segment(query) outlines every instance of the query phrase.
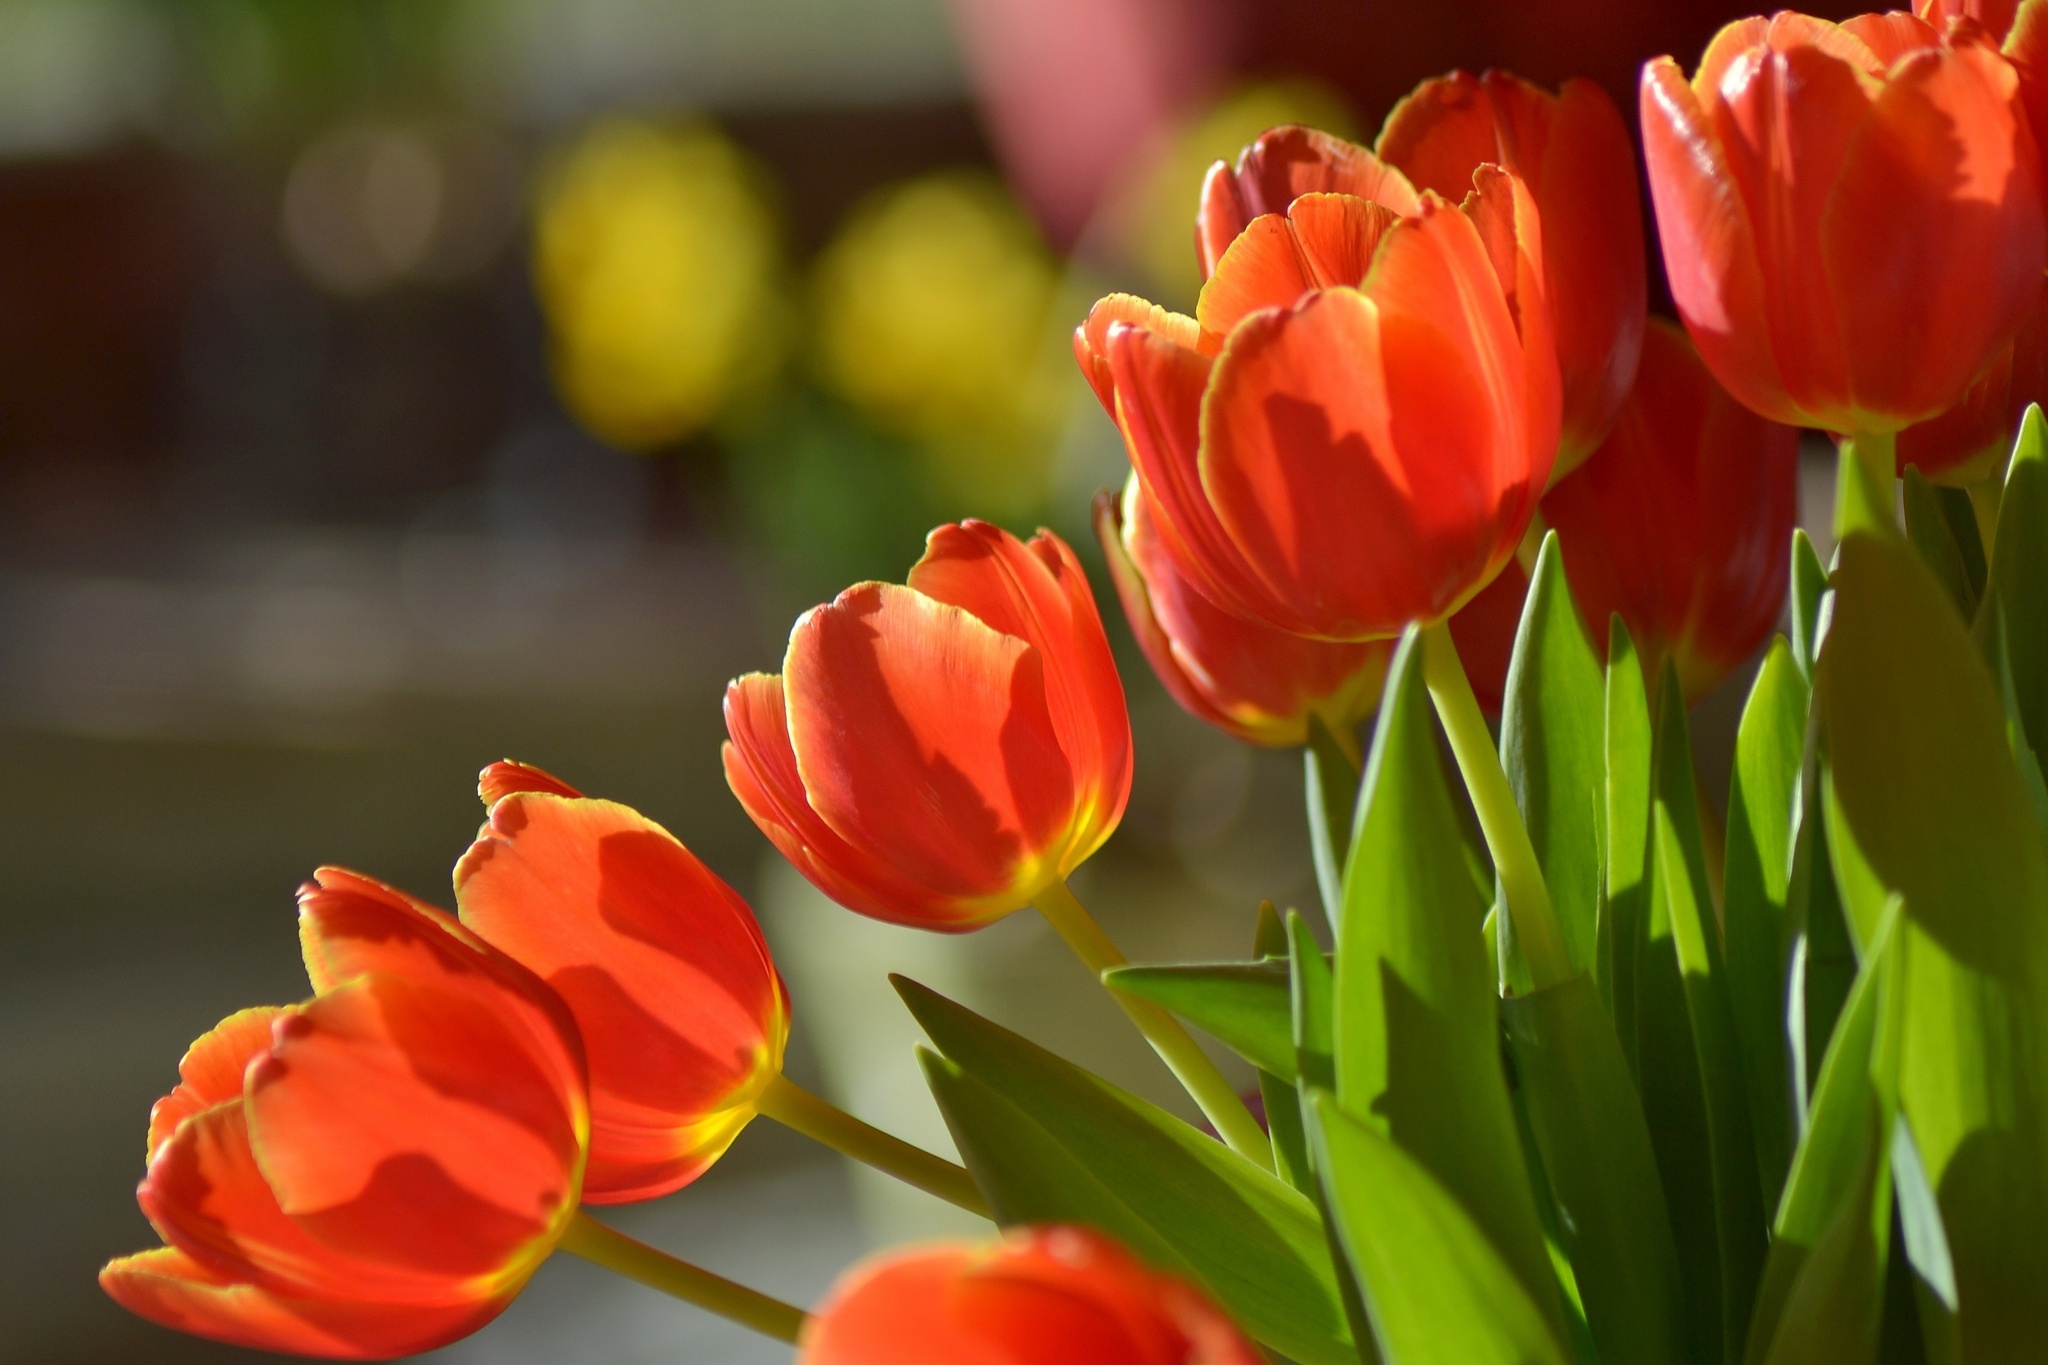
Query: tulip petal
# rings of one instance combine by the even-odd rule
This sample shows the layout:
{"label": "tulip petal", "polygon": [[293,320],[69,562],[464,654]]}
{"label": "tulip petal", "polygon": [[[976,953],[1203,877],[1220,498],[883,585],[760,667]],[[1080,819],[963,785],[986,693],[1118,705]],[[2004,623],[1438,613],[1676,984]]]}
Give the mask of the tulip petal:
{"label": "tulip petal", "polygon": [[1129,294],[1113,293],[1097,301],[1080,327],[1075,330],[1073,342],[1078,364],[1106,411],[1114,418],[1116,413],[1114,384],[1107,357],[1107,336],[1110,326],[1119,323],[1156,332],[1174,344],[1195,350],[1201,342],[1201,328],[1195,320]]}
{"label": "tulip petal", "polygon": [[[1708,107],[1715,101],[1728,68],[1748,51],[1768,45],[1771,31],[1771,20],[1763,15],[1734,20],[1719,29],[1709,43],[1690,83],[1691,92],[1698,106]],[[1649,80],[1649,67],[1646,63],[1644,82],[1646,90]],[[1657,59],[1657,63],[1670,63],[1669,57]]]}
{"label": "tulip petal", "polygon": [[1218,161],[1205,180],[1197,229],[1197,246],[1205,277],[1214,271],[1231,242],[1261,214],[1282,213],[1302,194],[1317,192],[1346,194],[1380,203],[1398,215],[1409,216],[1419,208],[1415,190],[1404,175],[1361,146],[1303,127],[1291,125],[1269,130],[1243,151],[1234,169]]}
{"label": "tulip petal", "polygon": [[350,980],[369,974],[385,974],[473,996],[525,1025],[537,1055],[546,1061],[556,1093],[579,1094],[585,1085],[582,1048],[575,1023],[563,1005],[526,966],[489,946],[454,916],[362,875],[332,867],[319,869],[299,891],[301,952],[316,993],[325,993]]}
{"label": "tulip petal", "polygon": [[280,1007],[248,1007],[227,1017],[192,1044],[179,1064],[180,1083],[152,1107],[146,1149],[151,1160],[185,1119],[221,1103],[240,1100],[244,1091],[245,1073],[250,1062],[269,1051],[273,1038],[273,1024],[285,1011]]}
{"label": "tulip petal", "polygon": [[178,1331],[249,1348],[324,1358],[378,1360],[430,1350],[471,1333],[495,1316],[511,1297],[445,1308],[289,1296],[224,1278],[177,1249],[166,1247],[116,1259],[100,1270],[99,1282],[109,1296],[133,1313]]}
{"label": "tulip petal", "polygon": [[976,1253],[966,1246],[945,1245],[899,1252],[847,1273],[807,1323],[799,1349],[800,1358],[812,1365],[1014,1365],[1014,1355],[964,1329],[944,1308],[953,1281],[974,1261]]}
{"label": "tulip petal", "polygon": [[1288,306],[1318,286],[1312,266],[1303,256],[1285,215],[1274,212],[1254,219],[1220,257],[1201,291],[1195,313],[1202,330],[1204,351],[1212,353],[1236,324],[1251,313],[1267,308]]}
{"label": "tulip petal", "polygon": [[1113,328],[1109,334],[1109,354],[1117,385],[1119,418],[1132,464],[1154,505],[1162,534],[1200,592],[1245,618],[1276,623],[1290,619],[1290,610],[1252,570],[1219,521],[1202,485],[1200,454],[1202,408],[1214,365],[1208,358],[1138,329]]}
{"label": "tulip petal", "polygon": [[1043,663],[1049,714],[1072,773],[1086,828],[1077,830],[1059,866],[1064,876],[1096,849],[1120,819],[1131,781],[1131,745],[1127,706],[1111,650],[1084,571],[1070,549],[1056,537],[1043,532],[1024,545],[997,526],[972,520],[932,531],[924,554],[908,575],[907,586],[935,600],[961,608],[999,632],[1028,641]]}
{"label": "tulip petal", "polygon": [[1349,194],[1309,193],[1297,197],[1287,211],[1288,222],[1305,260],[1309,263],[1319,287],[1356,286],[1365,280],[1381,240],[1400,216],[1383,204]]}
{"label": "tulip petal", "polygon": [[1470,74],[1460,71],[1426,81],[1397,103],[1387,117],[1375,146],[1377,156],[1400,169],[1418,190],[1428,190],[1455,201],[1470,188],[1472,170],[1481,163],[1507,163],[1489,87]]}
{"label": "tulip petal", "polygon": [[576,1205],[583,1123],[517,1021],[473,998],[386,975],[359,978],[300,1007],[279,1024],[271,1054],[250,1070],[245,1104],[250,1145],[279,1207],[323,1245],[348,1255],[452,1282],[494,1282],[528,1273]]}
{"label": "tulip petal", "polygon": [[1804,415],[1786,400],[1784,379],[1770,340],[1762,272],[1748,210],[1733,181],[1720,140],[1691,88],[1670,58],[1659,58],[1644,66],[1640,107],[1645,156],[1668,280],[1679,311],[1702,356],[1721,383],[1749,407],[1783,423],[1800,424]]}
{"label": "tulip petal", "polygon": [[878,919],[940,931],[964,931],[978,927],[991,918],[914,885],[886,864],[848,843],[820,819],[807,800],[788,733],[781,675],[753,673],[730,682],[723,705],[729,738],[721,752],[729,787],[758,826],[785,857],[826,894],[848,908]]}
{"label": "tulip petal", "polygon": [[1062,850],[1054,845],[1073,819],[1077,794],[1049,712],[1044,661],[1030,643],[991,628],[966,611],[893,584],[862,584],[802,617],[792,633],[783,674],[792,747],[812,808],[849,843],[887,851],[906,877],[945,895],[995,908],[1018,909],[1054,874]]}
{"label": "tulip petal", "polygon": [[1911,56],[1892,75],[1847,153],[1819,235],[1825,240],[1826,276],[1840,307],[1859,407],[1855,422],[1835,423],[1838,430],[1889,430],[1936,414],[1953,404],[2033,303],[2044,262],[2042,193],[2036,156],[2017,105],[2017,78],[2002,57],[1975,42]]}
{"label": "tulip petal", "polygon": [[1858,15],[1842,22],[1839,28],[1861,40],[1882,68],[1888,69],[1902,58],[1919,50],[1940,47],[1941,39],[1937,29],[1914,14],[1902,11]]}
{"label": "tulip petal", "polygon": [[581,797],[582,793],[549,773],[534,766],[508,759],[488,765],[479,775],[478,795],[486,807],[492,806],[504,796],[517,792],[541,792],[569,798]]}
{"label": "tulip petal", "polygon": [[589,1055],[592,1139],[583,1197],[594,1204],[648,1198],[685,1185],[717,1158],[752,1115],[752,1098],[780,1066],[787,1029],[787,1001],[764,940],[745,901],[662,827],[620,804],[535,791],[509,794],[496,804],[480,837],[457,865],[455,880],[463,921],[493,944],[543,975],[574,1013]]}
{"label": "tulip petal", "polygon": [[1814,44],[1758,50],[1732,63],[1710,112],[1729,170],[1755,231],[1770,339],[1789,398],[1805,415],[1845,430],[1851,384],[1844,319],[1837,308],[1842,292],[1832,289],[1821,227],[1847,149],[1884,86],[1852,64]]}
{"label": "tulip petal", "polygon": [[1168,691],[1191,714],[1249,742],[1282,747],[1305,743],[1309,712],[1321,713],[1335,730],[1351,726],[1374,709],[1389,650],[1382,643],[1334,643],[1309,640],[1237,618],[1207,601],[1179,574],[1159,537],[1147,502],[1134,477],[1126,486],[1121,509],[1112,494],[1097,495],[1097,531],[1136,638]]}

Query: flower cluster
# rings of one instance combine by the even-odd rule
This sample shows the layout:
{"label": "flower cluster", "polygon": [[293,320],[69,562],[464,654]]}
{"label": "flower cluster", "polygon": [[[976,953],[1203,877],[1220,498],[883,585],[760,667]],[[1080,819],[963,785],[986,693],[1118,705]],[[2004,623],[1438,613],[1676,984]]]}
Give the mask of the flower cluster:
{"label": "flower cluster", "polygon": [[[1602,91],[1579,80],[1552,94],[1501,72],[1424,81],[1365,148],[1301,127],[1274,128],[1206,177],[1194,237],[1204,283],[1192,317],[1120,293],[1098,301],[1073,335],[1080,370],[1123,436],[1133,472],[1093,510],[1110,575],[1142,654],[1189,713],[1250,743],[1309,747],[1310,817],[1336,956],[1266,905],[1249,963],[1131,967],[1065,883],[1118,827],[1134,771],[1123,685],[1081,561],[1064,541],[972,521],[937,528],[904,583],[859,583],[796,620],[779,673],[741,676],[725,693],[727,783],[773,846],[834,901],[879,920],[956,934],[1033,907],[1102,981],[1209,1120],[1206,1134],[909,981],[898,986],[934,1045],[922,1060],[965,1167],[865,1126],[782,1076],[791,1004],[748,904],[661,825],[522,763],[483,770],[484,827],[454,866],[454,915],[348,871],[320,870],[299,896],[309,1001],[236,1013],[195,1043],[151,1116],[141,1205],[166,1244],[105,1267],[107,1293],[158,1323],[250,1346],[361,1359],[433,1348],[489,1321],[558,1247],[800,1344],[809,1364],[1251,1365],[1265,1348],[1316,1365],[1378,1359],[1685,1361],[1891,1358],[1904,1314],[1944,1360],[2036,1359],[2048,1172],[2048,799],[2037,751],[2048,731],[2048,439],[2043,278],[2048,8],[1922,0],[1917,10],[1833,23],[1788,12],[1723,28],[1690,78],[1667,57],[1644,68],[1640,118],[1656,227],[1682,326],[1647,317],[1643,226],[1628,128]],[[581,1210],[668,1195],[702,1175],[758,1113],[1004,1225],[1000,1241],[913,1249],[862,1265],[809,1315],[631,1241]],[[1725,831],[1701,808],[1684,711],[1762,647],[1785,610],[1745,709]],[[1793,530],[1800,426],[1840,438],[1839,564],[1828,572]],[[1212,1034],[1256,1070],[1263,1123],[1186,1026]],[[1481,840],[1471,839],[1438,742],[1446,740]]]}

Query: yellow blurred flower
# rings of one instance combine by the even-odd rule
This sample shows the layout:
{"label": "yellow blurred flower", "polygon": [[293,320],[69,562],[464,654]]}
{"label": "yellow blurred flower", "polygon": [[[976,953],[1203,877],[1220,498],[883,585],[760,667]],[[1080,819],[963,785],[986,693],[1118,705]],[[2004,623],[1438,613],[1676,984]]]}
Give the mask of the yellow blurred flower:
{"label": "yellow blurred flower", "polygon": [[730,140],[705,122],[670,125],[617,117],[592,126],[543,174],[537,198],[533,264],[537,293],[551,333],[551,365],[560,393],[574,414],[598,436],[626,448],[651,449],[687,437],[710,423],[736,391],[762,380],[780,359],[788,330],[781,290],[780,228],[756,169]]}
{"label": "yellow blurred flower", "polygon": [[1028,512],[1045,497],[1064,394],[1049,328],[1059,269],[1033,226],[1000,181],[979,171],[952,171],[926,176],[886,190],[858,209],[818,259],[813,282],[815,356],[824,382],[883,427],[919,441],[940,495],[961,510],[997,515]]}
{"label": "yellow blurred flower", "polygon": [[1148,172],[1137,180],[1131,193],[1110,206],[1110,231],[1121,253],[1153,279],[1151,296],[1190,311],[1202,281],[1193,246],[1193,226],[1203,180],[1210,165],[1219,159],[1234,162],[1241,149],[1270,127],[1297,122],[1345,137],[1355,137],[1354,120],[1342,97],[1327,87],[1302,80],[1247,85],[1226,96],[1164,140]]}

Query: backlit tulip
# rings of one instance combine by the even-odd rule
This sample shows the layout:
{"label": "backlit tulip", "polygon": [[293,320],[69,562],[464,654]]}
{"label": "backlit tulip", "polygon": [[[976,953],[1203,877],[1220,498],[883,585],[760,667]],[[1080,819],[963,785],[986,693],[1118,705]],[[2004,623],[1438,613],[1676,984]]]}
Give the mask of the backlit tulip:
{"label": "backlit tulip", "polygon": [[1890,433],[1938,414],[1953,405],[2009,338],[2038,293],[2045,252],[2041,176],[2014,69],[1972,23],[1943,33],[1909,14],[1864,15],[1839,25],[1788,12],[1738,21],[1717,33],[1690,82],[1668,57],[1647,64],[1640,89],[1645,151],[1668,275],[1678,308],[1709,369],[1741,402],[1773,420],[1849,433]]}
{"label": "backlit tulip", "polygon": [[1306,639],[1243,620],[1214,605],[1189,584],[1162,545],[1147,501],[1133,476],[1120,499],[1104,491],[1095,502],[1095,525],[1133,633],[1168,693],[1192,715],[1244,740],[1278,747],[1305,743],[1310,714],[1317,714],[1334,732],[1347,733],[1376,709],[1390,649],[1384,642],[1329,642]]}
{"label": "backlit tulip", "polygon": [[507,761],[485,768],[478,783],[489,817],[454,873],[461,920],[485,940],[542,976],[568,1006],[581,1032],[589,1060],[591,1136],[583,1199],[594,1205],[650,1199],[685,1185],[713,1164],[754,1116],[761,1091],[780,1072],[790,1020],[786,993],[756,921],[744,899],[661,826],[623,805],[591,798],[535,767]]}
{"label": "backlit tulip", "polygon": [[1560,446],[1552,482],[1576,467],[1606,434],[1633,378],[1646,318],[1646,279],[1636,162],[1630,136],[1611,100],[1596,83],[1572,79],[1554,96],[1508,73],[1491,71],[1477,77],[1461,72],[1426,81],[1392,110],[1374,147],[1379,158],[1401,170],[1412,184],[1455,200],[1465,195],[1480,164],[1499,163],[1523,177],[1541,213],[1545,273],[1563,394]]}
{"label": "backlit tulip", "polygon": [[1581,469],[1557,485],[1544,500],[1544,512],[1559,536],[1566,572],[1576,600],[1604,655],[1611,612],[1619,612],[1653,679],[1664,655],[1672,656],[1689,700],[1700,698],[1763,642],[1776,622],[1784,596],[1797,498],[1797,431],[1760,418],[1736,402],[1716,383],[1683,332],[1658,320],[1648,330],[1636,382],[1609,438]]}
{"label": "backlit tulip", "polygon": [[1099,301],[1075,335],[1076,357],[1119,425],[1163,542],[1198,592],[1234,614],[1302,637],[1366,641],[1446,618],[1486,585],[1514,551],[1548,477],[1557,446],[1559,387],[1544,292],[1541,238],[1534,201],[1513,173],[1482,166],[1461,207],[1423,191],[1363,149],[1299,129],[1276,129],[1210,177],[1197,238],[1213,267],[1193,319],[1118,294]]}
{"label": "backlit tulip", "polygon": [[854,910],[889,921],[949,932],[973,929],[1024,905],[1095,852],[1121,819],[1131,781],[1131,740],[1122,687],[1084,573],[1067,544],[1045,531],[1026,544],[987,522],[969,521],[936,529],[906,584],[860,583],[797,620],[780,673],[741,676],[726,691],[725,772],[735,795],[776,846],[825,893]]}
{"label": "backlit tulip", "polygon": [[180,1084],[151,1111],[148,1172],[137,1198],[167,1246],[109,1262],[99,1277],[108,1294],[136,1313],[179,1330],[257,1348],[343,1358],[382,1358],[430,1349],[471,1332],[503,1308],[548,1255],[576,1210],[588,1135],[583,1058],[573,1025],[545,985],[440,912],[366,878],[327,868],[300,892],[302,945],[315,996],[299,1006],[242,1010],[196,1041],[180,1065]]}
{"label": "backlit tulip", "polygon": [[881,1255],[847,1272],[812,1317],[799,1348],[800,1365],[1257,1365],[1264,1357],[1195,1287],[1148,1269],[1102,1235],[1080,1228],[1057,1226],[1019,1229],[993,1245],[939,1244]]}

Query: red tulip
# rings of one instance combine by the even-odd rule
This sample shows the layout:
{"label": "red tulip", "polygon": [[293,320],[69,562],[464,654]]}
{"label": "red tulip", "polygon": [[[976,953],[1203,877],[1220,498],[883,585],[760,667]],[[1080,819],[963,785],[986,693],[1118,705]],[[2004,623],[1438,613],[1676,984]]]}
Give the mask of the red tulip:
{"label": "red tulip", "polygon": [[1339,643],[1310,640],[1240,619],[1212,604],[1187,582],[1160,540],[1150,507],[1134,476],[1126,485],[1121,501],[1105,491],[1095,499],[1096,528],[1133,633],[1166,690],[1191,714],[1241,739],[1265,745],[1292,746],[1306,743],[1309,715],[1318,713],[1334,732],[1346,733],[1376,709],[1391,647],[1383,642]]}
{"label": "red tulip", "polygon": [[547,987],[441,912],[352,873],[324,869],[300,892],[302,945],[315,996],[301,1005],[240,1011],[195,1042],[180,1066],[181,1083],[151,1111],[148,1172],[137,1198],[168,1246],[109,1262],[99,1277],[107,1292],[131,1311],[182,1331],[253,1347],[342,1358],[382,1358],[430,1349],[471,1332],[502,1309],[549,1253],[577,1208],[588,1132],[583,1058],[574,1027]]}
{"label": "red tulip", "polygon": [[726,694],[725,772],[735,795],[776,846],[824,892],[848,907],[883,920],[943,931],[972,930],[1024,905],[1098,849],[1121,818],[1131,782],[1131,739],[1121,684],[1084,573],[1067,544],[1043,530],[1028,545],[989,523],[970,521],[934,530],[906,585],[858,584],[797,620],[780,675],[751,674],[733,681]]}
{"label": "red tulip", "polygon": [[1646,279],[1635,155],[1628,131],[1608,95],[1592,82],[1574,78],[1554,96],[1506,72],[1488,72],[1479,78],[1460,72],[1426,81],[1392,110],[1374,149],[1416,186],[1454,199],[1464,196],[1479,165],[1493,162],[1515,171],[1527,183],[1542,217],[1546,299],[1550,302],[1563,395],[1561,439],[1552,483],[1578,465],[1606,435],[1633,378],[1646,318]]}
{"label": "red tulip", "polygon": [[1337,641],[1373,640],[1446,618],[1487,584],[1514,551],[1548,477],[1557,444],[1559,389],[1544,293],[1541,239],[1534,202],[1514,174],[1485,166],[1460,208],[1426,191],[1412,202],[1406,180],[1363,149],[1297,129],[1276,129],[1249,148],[1235,169],[1212,170],[1197,235],[1207,254],[1232,230],[1190,320],[1119,294],[1099,301],[1075,336],[1076,355],[1120,426],[1165,547],[1199,593],[1234,614],[1298,636]]}
{"label": "red tulip", "polygon": [[1659,319],[1648,330],[1636,383],[1609,438],[1581,469],[1553,488],[1543,507],[1560,540],[1566,573],[1581,611],[1604,655],[1611,612],[1620,612],[1652,678],[1664,655],[1672,656],[1689,701],[1704,695],[1768,637],[1782,605],[1797,498],[1797,431],[1757,417],[1721,389],[1681,330]]}
{"label": "red tulip", "polygon": [[943,1244],[885,1254],[854,1268],[835,1286],[806,1329],[800,1348],[800,1365],[1257,1365],[1264,1357],[1198,1290],[1179,1280],[1150,1271],[1101,1235],[1074,1226],[1019,1229],[991,1246]]}
{"label": "red tulip", "polygon": [[789,1023],[787,995],[747,903],[665,829],[625,806],[589,798],[539,769],[504,761],[483,770],[478,787],[490,817],[454,872],[460,918],[478,935],[545,978],[573,1014],[589,1054],[591,1135],[584,1199],[593,1204],[632,1202],[667,1193],[693,1180],[718,1158],[753,1117],[760,1092],[780,1072]]}
{"label": "red tulip", "polygon": [[1840,25],[1788,12],[1729,24],[1714,38],[1689,84],[1669,57],[1645,66],[1641,102],[1645,149],[1668,275],[1682,317],[1710,370],[1740,401],[1772,420],[1851,433],[1891,433],[1950,408],[2008,340],[2038,292],[2045,255],[2041,176],[2014,69],[1970,23],[1944,34],[1909,14],[1864,15]]}

